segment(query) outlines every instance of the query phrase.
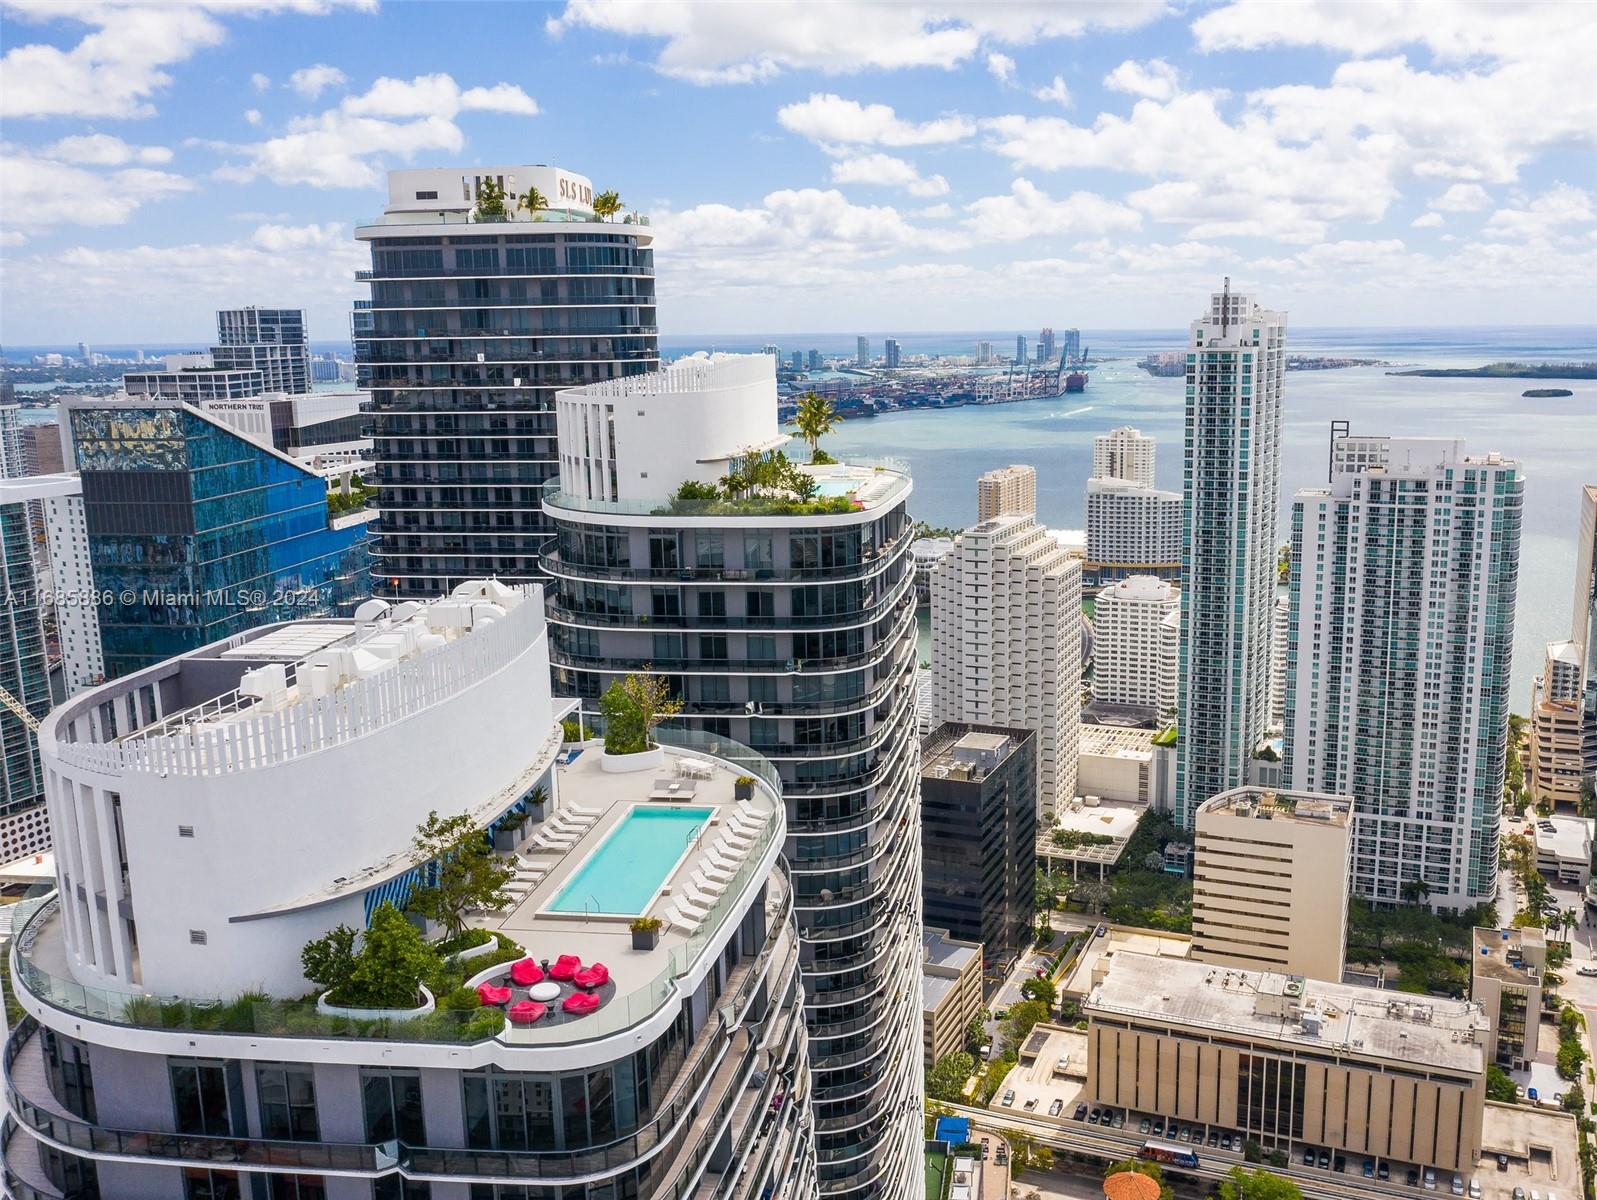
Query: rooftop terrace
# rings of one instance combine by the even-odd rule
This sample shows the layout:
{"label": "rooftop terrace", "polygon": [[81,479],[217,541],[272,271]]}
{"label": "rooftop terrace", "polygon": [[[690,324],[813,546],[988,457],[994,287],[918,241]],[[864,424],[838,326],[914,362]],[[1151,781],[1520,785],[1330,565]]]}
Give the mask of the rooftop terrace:
{"label": "rooftop terrace", "polygon": [[1260,787],[1244,787],[1217,795],[1199,808],[1201,813],[1265,820],[1293,821],[1306,824],[1346,827],[1351,822],[1352,802],[1347,797],[1301,792],[1278,791]]}

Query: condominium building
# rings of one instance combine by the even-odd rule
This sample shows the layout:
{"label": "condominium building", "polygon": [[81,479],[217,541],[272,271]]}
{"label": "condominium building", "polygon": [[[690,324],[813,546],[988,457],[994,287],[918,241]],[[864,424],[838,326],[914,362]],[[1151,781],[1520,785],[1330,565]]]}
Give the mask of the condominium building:
{"label": "condominium building", "polygon": [[1276,587],[1281,408],[1287,315],[1261,307],[1251,296],[1231,293],[1228,287],[1212,297],[1209,311],[1192,323],[1187,357],[1183,520],[1180,737],[1177,768],[1177,822],[1190,827],[1193,812],[1204,800],[1245,783],[1247,766],[1268,725],[1268,675],[1270,618]]}
{"label": "condominium building", "polygon": [[[561,483],[544,500],[557,537],[543,561],[554,582],[552,651],[558,691],[593,703],[616,678],[641,669],[661,672],[683,704],[681,723],[711,739],[735,736],[771,759],[785,796],[815,1089],[815,1130],[822,1184],[829,1194],[863,1198],[907,1195],[921,1169],[921,1076],[918,1063],[921,856],[915,698],[916,647],[908,471],[902,462],[790,467],[768,460],[769,470],[800,475],[816,498],[802,501],[791,479],[758,491],[726,478],[734,459],[781,445],[772,359],[763,356],[697,355],[650,375],[587,385],[558,394]],[[731,488],[715,499],[693,499],[708,487]]]}
{"label": "condominium building", "polygon": [[1112,478],[1095,478],[1088,480],[1086,499],[1087,545],[1083,573],[1090,583],[1107,583],[1139,574],[1166,580],[1179,580],[1182,566],[1182,495]]}
{"label": "condominium building", "polygon": [[1082,358],[1082,348],[1079,328],[1063,330],[1062,352],[1067,363],[1076,363]]}
{"label": "condominium building", "polygon": [[57,634],[64,690],[66,697],[105,681],[105,668],[99,621],[99,613],[80,475],[61,475],[62,486],[46,495],[41,502],[48,557],[51,569]]}
{"label": "condominium building", "polygon": [[1055,356],[1056,346],[1055,334],[1053,328],[1045,327],[1040,332],[1038,343],[1038,361],[1045,364],[1052,362]]}
{"label": "condominium building", "polygon": [[1577,526],[1576,567],[1571,639],[1578,651],[1581,662],[1582,681],[1581,704],[1584,771],[1587,776],[1597,776],[1597,485],[1590,484],[1583,486]]}
{"label": "condominium building", "polygon": [[[426,597],[462,579],[489,575],[516,580],[535,578],[550,529],[541,507],[542,487],[557,471],[554,393],[559,388],[644,372],[658,365],[652,233],[646,222],[600,222],[593,215],[591,181],[554,166],[407,169],[389,173],[389,200],[382,216],[354,231],[371,248],[372,268],[356,274],[371,285],[371,299],[356,303],[354,331],[359,387],[368,388],[381,521],[374,528],[374,586],[381,595]],[[505,190],[505,215],[478,215],[474,208],[488,180]],[[550,207],[536,211],[518,207],[517,197],[536,190]]]}
{"label": "condominium building", "polygon": [[1116,479],[1150,488],[1155,484],[1156,443],[1154,438],[1143,434],[1133,426],[1122,426],[1094,438],[1092,479]]}
{"label": "condominium building", "polygon": [[347,614],[370,593],[366,527],[371,510],[335,516],[329,509],[327,484],[319,473],[221,421],[199,405],[153,396],[101,398],[73,397],[61,404],[71,439],[72,458],[82,480],[83,514],[97,599],[104,674],[110,678],[148,667],[255,626],[287,618]]}
{"label": "condominium building", "polygon": [[1539,928],[1519,928],[1493,929],[1476,927],[1473,932],[1470,999],[1482,1005],[1491,1022],[1487,1052],[1488,1060],[1507,1070],[1524,1070],[1537,1057],[1542,1007],[1542,985],[1547,963],[1545,933]]}
{"label": "condominium building", "polygon": [[31,505],[75,488],[73,476],[0,477],[0,582],[6,601],[0,608],[0,685],[31,718],[25,720],[9,702],[0,707],[0,864],[49,848],[50,837],[43,807],[45,785],[34,727],[51,706],[43,616],[46,600],[41,596],[29,509]]}
{"label": "condominium building", "polygon": [[[12,981],[23,1011],[5,1050],[7,1180],[18,1195],[473,1200],[538,1192],[567,1196],[814,1197],[809,1090],[791,885],[780,855],[786,828],[775,772],[752,751],[664,734],[659,749],[617,760],[595,740],[563,753],[540,593],[478,580],[429,605],[370,603],[359,620],[298,621],[249,631],[83,694],[54,711],[39,729],[58,855],[56,892],[18,907]],[[378,965],[368,931],[393,920],[437,868],[412,842],[428,815],[463,819],[496,846],[521,848],[503,906],[466,917],[492,939],[443,966],[419,948]],[[361,937],[354,973],[409,989],[419,1006],[350,1008],[306,977],[302,948],[342,926]],[[646,914],[660,929],[635,939],[627,923]]]}
{"label": "condominium building", "polygon": [[1291,578],[1283,769],[1290,788],[1351,795],[1356,807],[1353,878],[1355,893],[1377,901],[1398,901],[1409,881],[1424,882],[1430,904],[1460,909],[1495,897],[1524,478],[1517,463],[1501,456],[1465,457],[1453,440],[1392,438],[1382,460],[1336,476],[1330,487],[1298,491],[1292,509]]}
{"label": "condominium building", "polygon": [[1221,794],[1202,805],[1196,813],[1192,958],[1204,962],[1340,982],[1344,968],[1352,805],[1348,798],[1247,787]]}
{"label": "condominium building", "polygon": [[1271,613],[1269,696],[1269,730],[1276,731],[1284,729],[1285,713],[1287,650],[1290,634],[1290,600],[1286,597],[1278,597]]}
{"label": "condominium building", "polygon": [[1081,1006],[1088,1021],[1088,1078],[1083,1101],[1129,1110],[1128,1127],[1142,1114],[1237,1131],[1269,1150],[1309,1148],[1469,1174],[1480,1156],[1490,1022],[1481,1004],[1356,986],[1120,950]]}
{"label": "condominium building", "polygon": [[1016,464],[988,471],[979,476],[977,483],[977,499],[978,521],[985,521],[1005,513],[1036,514],[1036,471],[1034,467]]}
{"label": "condominium building", "polygon": [[988,959],[1009,960],[1030,945],[1035,897],[1035,866],[1037,831],[1035,733],[1028,729],[944,723],[923,740],[920,785],[923,871],[922,888],[923,920],[967,941],[977,943]]}
{"label": "condominium building", "polygon": [[23,468],[21,473],[28,475],[44,475],[61,473],[64,469],[61,448],[59,425],[55,422],[26,425],[19,428],[19,433]]}
{"label": "condominium building", "polygon": [[869,339],[859,335],[856,339],[856,365],[862,367],[868,366],[870,362],[870,344]]}
{"label": "condominium building", "polygon": [[1032,515],[1007,513],[967,528],[956,549],[933,568],[931,584],[933,699],[935,720],[1033,729],[1037,734],[1039,816],[1045,820],[1077,794],[1076,764],[1081,712],[1081,567]]}
{"label": "condominium building", "polygon": [[310,363],[307,333],[303,310],[249,307],[218,311],[218,343],[211,351],[215,366],[220,369],[252,369],[261,372],[264,390],[294,395],[311,391]]}
{"label": "condominium building", "polygon": [[1526,789],[1533,800],[1578,808],[1584,771],[1581,658],[1578,647],[1571,641],[1547,643],[1543,672],[1533,682],[1529,712],[1528,751],[1525,774]]}
{"label": "condominium building", "polygon": [[128,373],[123,376],[123,387],[129,395],[199,404],[205,402],[239,400],[261,395],[266,389],[264,373],[254,368],[218,368],[210,354],[186,353],[164,356],[165,370]]}
{"label": "condominium building", "polygon": [[982,1012],[983,945],[950,936],[949,931],[928,926],[924,929],[921,990],[923,1013],[923,1067],[928,1070],[941,1058],[964,1049],[970,1022]]}
{"label": "condominium building", "polygon": [[1158,716],[1175,710],[1178,697],[1176,666],[1179,650],[1180,591],[1171,583],[1148,576],[1133,576],[1102,588],[1097,594],[1094,609],[1093,671],[1092,688],[1094,702],[1149,710]]}
{"label": "condominium building", "polygon": [[895,339],[888,338],[884,343],[884,365],[889,368],[899,368],[901,361],[901,350],[900,343]]}
{"label": "condominium building", "polygon": [[991,341],[977,341],[975,359],[978,366],[991,364],[993,357]]}
{"label": "condominium building", "polygon": [[1027,360],[1027,338],[1024,334],[1016,336],[1016,347],[1014,361],[1017,364],[1024,364]]}

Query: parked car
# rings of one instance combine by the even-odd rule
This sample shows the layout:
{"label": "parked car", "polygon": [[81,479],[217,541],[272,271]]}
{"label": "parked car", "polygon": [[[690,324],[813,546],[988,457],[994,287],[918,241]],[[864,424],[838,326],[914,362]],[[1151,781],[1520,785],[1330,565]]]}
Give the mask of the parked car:
{"label": "parked car", "polygon": [[1430,1167],[1425,1167],[1422,1173],[1422,1185],[1423,1189],[1433,1191],[1437,1189],[1437,1180],[1435,1170]]}
{"label": "parked car", "polygon": [[1094,1107],[1089,1114],[1088,1121],[1090,1125],[1098,1125],[1105,1114],[1101,1108]]}
{"label": "parked car", "polygon": [[1328,1169],[1331,1165],[1331,1157],[1328,1150],[1322,1149],[1318,1152],[1317,1163],[1318,1167],[1322,1169]]}
{"label": "parked car", "polygon": [[1315,1162],[1315,1154],[1313,1148],[1305,1148],[1302,1153],[1302,1162],[1304,1166],[1313,1167]]}
{"label": "parked car", "polygon": [[1450,1193],[1455,1196],[1461,1196],[1465,1194],[1464,1180],[1461,1175],[1454,1174],[1451,1180]]}
{"label": "parked car", "polygon": [[1095,930],[1095,936],[1100,938],[1105,936],[1107,932],[1107,927],[1103,924],[1099,924]]}
{"label": "parked car", "polygon": [[1191,1128],[1187,1125],[1181,1125],[1179,1132],[1179,1139],[1183,1142],[1189,1142],[1191,1139]]}
{"label": "parked car", "polygon": [[1151,1129],[1151,1122],[1149,1118],[1143,1117],[1139,1123],[1139,1132],[1145,1135],[1150,1133]]}
{"label": "parked car", "polygon": [[1344,1172],[1346,1168],[1346,1160],[1345,1156],[1339,1154],[1334,1156],[1332,1165],[1332,1169],[1338,1172]]}
{"label": "parked car", "polygon": [[1057,1097],[1051,1104],[1047,1114],[1051,1117],[1056,1117],[1061,1113],[1064,1101]]}
{"label": "parked car", "polygon": [[1012,1107],[1016,1094],[1013,1088],[1005,1090],[1001,1100],[1002,1107]]}
{"label": "parked car", "polygon": [[1219,1143],[1219,1135],[1217,1131],[1211,1129],[1208,1133],[1207,1138],[1207,1145],[1211,1148],[1217,1147]]}
{"label": "parked car", "polygon": [[1031,1111],[1035,1110],[1039,1098],[1034,1096],[1029,1098],[1024,1102],[1023,1107],[1025,1111]]}
{"label": "parked car", "polygon": [[1362,1175],[1366,1178],[1373,1178],[1375,1173],[1375,1165],[1373,1160],[1365,1159],[1362,1166]]}
{"label": "parked car", "polygon": [[1590,977],[1597,977],[1597,964],[1592,964],[1588,963],[1578,967],[1576,973],[1581,976]]}
{"label": "parked car", "polygon": [[1119,1129],[1124,1127],[1125,1123],[1125,1118],[1123,1114],[1116,1112],[1113,1118],[1113,1128]]}
{"label": "parked car", "polygon": [[1378,1165],[1377,1172],[1377,1178],[1381,1181],[1387,1181],[1390,1177],[1390,1169],[1388,1164],[1383,1161]]}
{"label": "parked car", "polygon": [[1165,1129],[1165,1123],[1162,1117],[1155,1117],[1152,1122],[1152,1134],[1157,1137],[1163,1136]]}
{"label": "parked car", "polygon": [[1482,1200],[1482,1191],[1481,1186],[1478,1180],[1472,1177],[1468,1186],[1468,1196],[1473,1200]]}
{"label": "parked car", "polygon": [[1084,1103],[1080,1103],[1075,1108],[1072,1119],[1080,1121],[1085,1119],[1088,1111],[1088,1106]]}
{"label": "parked car", "polygon": [[1419,1182],[1419,1173],[1417,1168],[1409,1168],[1405,1174],[1405,1181],[1408,1186],[1413,1187],[1417,1186]]}
{"label": "parked car", "polygon": [[1232,1150],[1234,1145],[1233,1136],[1229,1133],[1223,1133],[1221,1137],[1221,1149],[1228,1151]]}

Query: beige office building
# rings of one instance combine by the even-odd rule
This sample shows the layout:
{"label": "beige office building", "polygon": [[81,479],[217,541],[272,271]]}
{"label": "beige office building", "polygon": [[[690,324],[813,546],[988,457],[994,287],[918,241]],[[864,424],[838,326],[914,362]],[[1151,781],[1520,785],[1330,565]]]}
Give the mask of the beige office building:
{"label": "beige office building", "polygon": [[1579,647],[1571,641],[1547,643],[1543,674],[1534,680],[1531,700],[1526,773],[1526,784],[1532,798],[1578,809],[1583,768],[1583,721],[1581,707],[1582,673]]}
{"label": "beige office building", "polygon": [[977,483],[978,497],[978,523],[1005,513],[1036,514],[1036,471],[1034,467],[1018,464],[989,471],[980,476]]}
{"label": "beige office building", "polygon": [[1524,1068],[1536,1057],[1541,1013],[1541,984],[1546,965],[1546,942],[1543,930],[1527,928],[1492,929],[1478,927],[1474,929],[1470,998],[1481,1004],[1492,1025],[1487,1051],[1489,1060],[1507,1069]]}
{"label": "beige office building", "polygon": [[1480,1153],[1489,1022],[1480,1004],[1214,966],[1192,961],[1119,952],[1082,1005],[1089,1024],[1087,1102],[1129,1110],[1128,1125],[1140,1114],[1244,1133],[1269,1149],[1308,1146],[1451,1172],[1471,1173]]}
{"label": "beige office building", "polygon": [[1193,959],[1203,962],[1340,981],[1343,972],[1348,898],[1352,800],[1343,797],[1243,787],[1217,795],[1196,810],[1193,917]]}
{"label": "beige office building", "polygon": [[980,944],[952,938],[946,930],[928,927],[923,930],[923,1047],[924,1065],[928,1069],[939,1059],[964,1047],[966,1029],[982,1008],[982,948]]}

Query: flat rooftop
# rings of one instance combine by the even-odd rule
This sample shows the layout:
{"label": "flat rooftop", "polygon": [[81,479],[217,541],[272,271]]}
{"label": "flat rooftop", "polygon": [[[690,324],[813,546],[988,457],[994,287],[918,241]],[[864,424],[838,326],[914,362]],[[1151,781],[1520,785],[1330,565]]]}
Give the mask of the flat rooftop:
{"label": "flat rooftop", "polygon": [[1199,807],[1200,814],[1221,815],[1345,828],[1351,823],[1352,802],[1348,797],[1253,787],[1244,787],[1217,795]]}
{"label": "flat rooftop", "polygon": [[1024,729],[1008,730],[992,727],[973,727],[960,723],[950,722],[939,726],[922,743],[922,774],[924,778],[961,780],[979,782],[1005,762],[1023,743],[1030,732]]}
{"label": "flat rooftop", "polygon": [[1148,1023],[1238,1034],[1280,1046],[1330,1050],[1358,1057],[1479,1075],[1485,1068],[1484,1046],[1489,1027],[1483,1008],[1474,1002],[1425,997],[1265,972],[1239,970],[1190,961],[1121,952],[1083,1002],[1086,1013],[1121,1016]]}
{"label": "flat rooftop", "polygon": [[1078,754],[1089,754],[1111,757],[1143,757],[1151,755],[1153,748],[1152,740],[1155,731],[1145,727],[1111,724],[1095,724],[1083,723],[1080,728]]}
{"label": "flat rooftop", "polygon": [[1537,855],[1548,855],[1565,860],[1585,861],[1589,859],[1593,837],[1593,827],[1597,823],[1590,819],[1570,816],[1555,816],[1548,818],[1536,818],[1532,825]]}
{"label": "flat rooftop", "polygon": [[1472,974],[1525,986],[1540,986],[1540,974],[1534,965],[1523,960],[1526,949],[1545,956],[1545,934],[1540,930],[1512,928],[1504,930],[1476,927],[1473,932]]}
{"label": "flat rooftop", "polygon": [[1189,935],[1109,926],[1103,937],[1093,937],[1082,949],[1068,976],[1061,982],[1059,990],[1064,995],[1080,997],[1091,991],[1096,978],[1106,970],[1114,955],[1123,951],[1134,954],[1169,959],[1189,959],[1191,952],[1191,939]]}

